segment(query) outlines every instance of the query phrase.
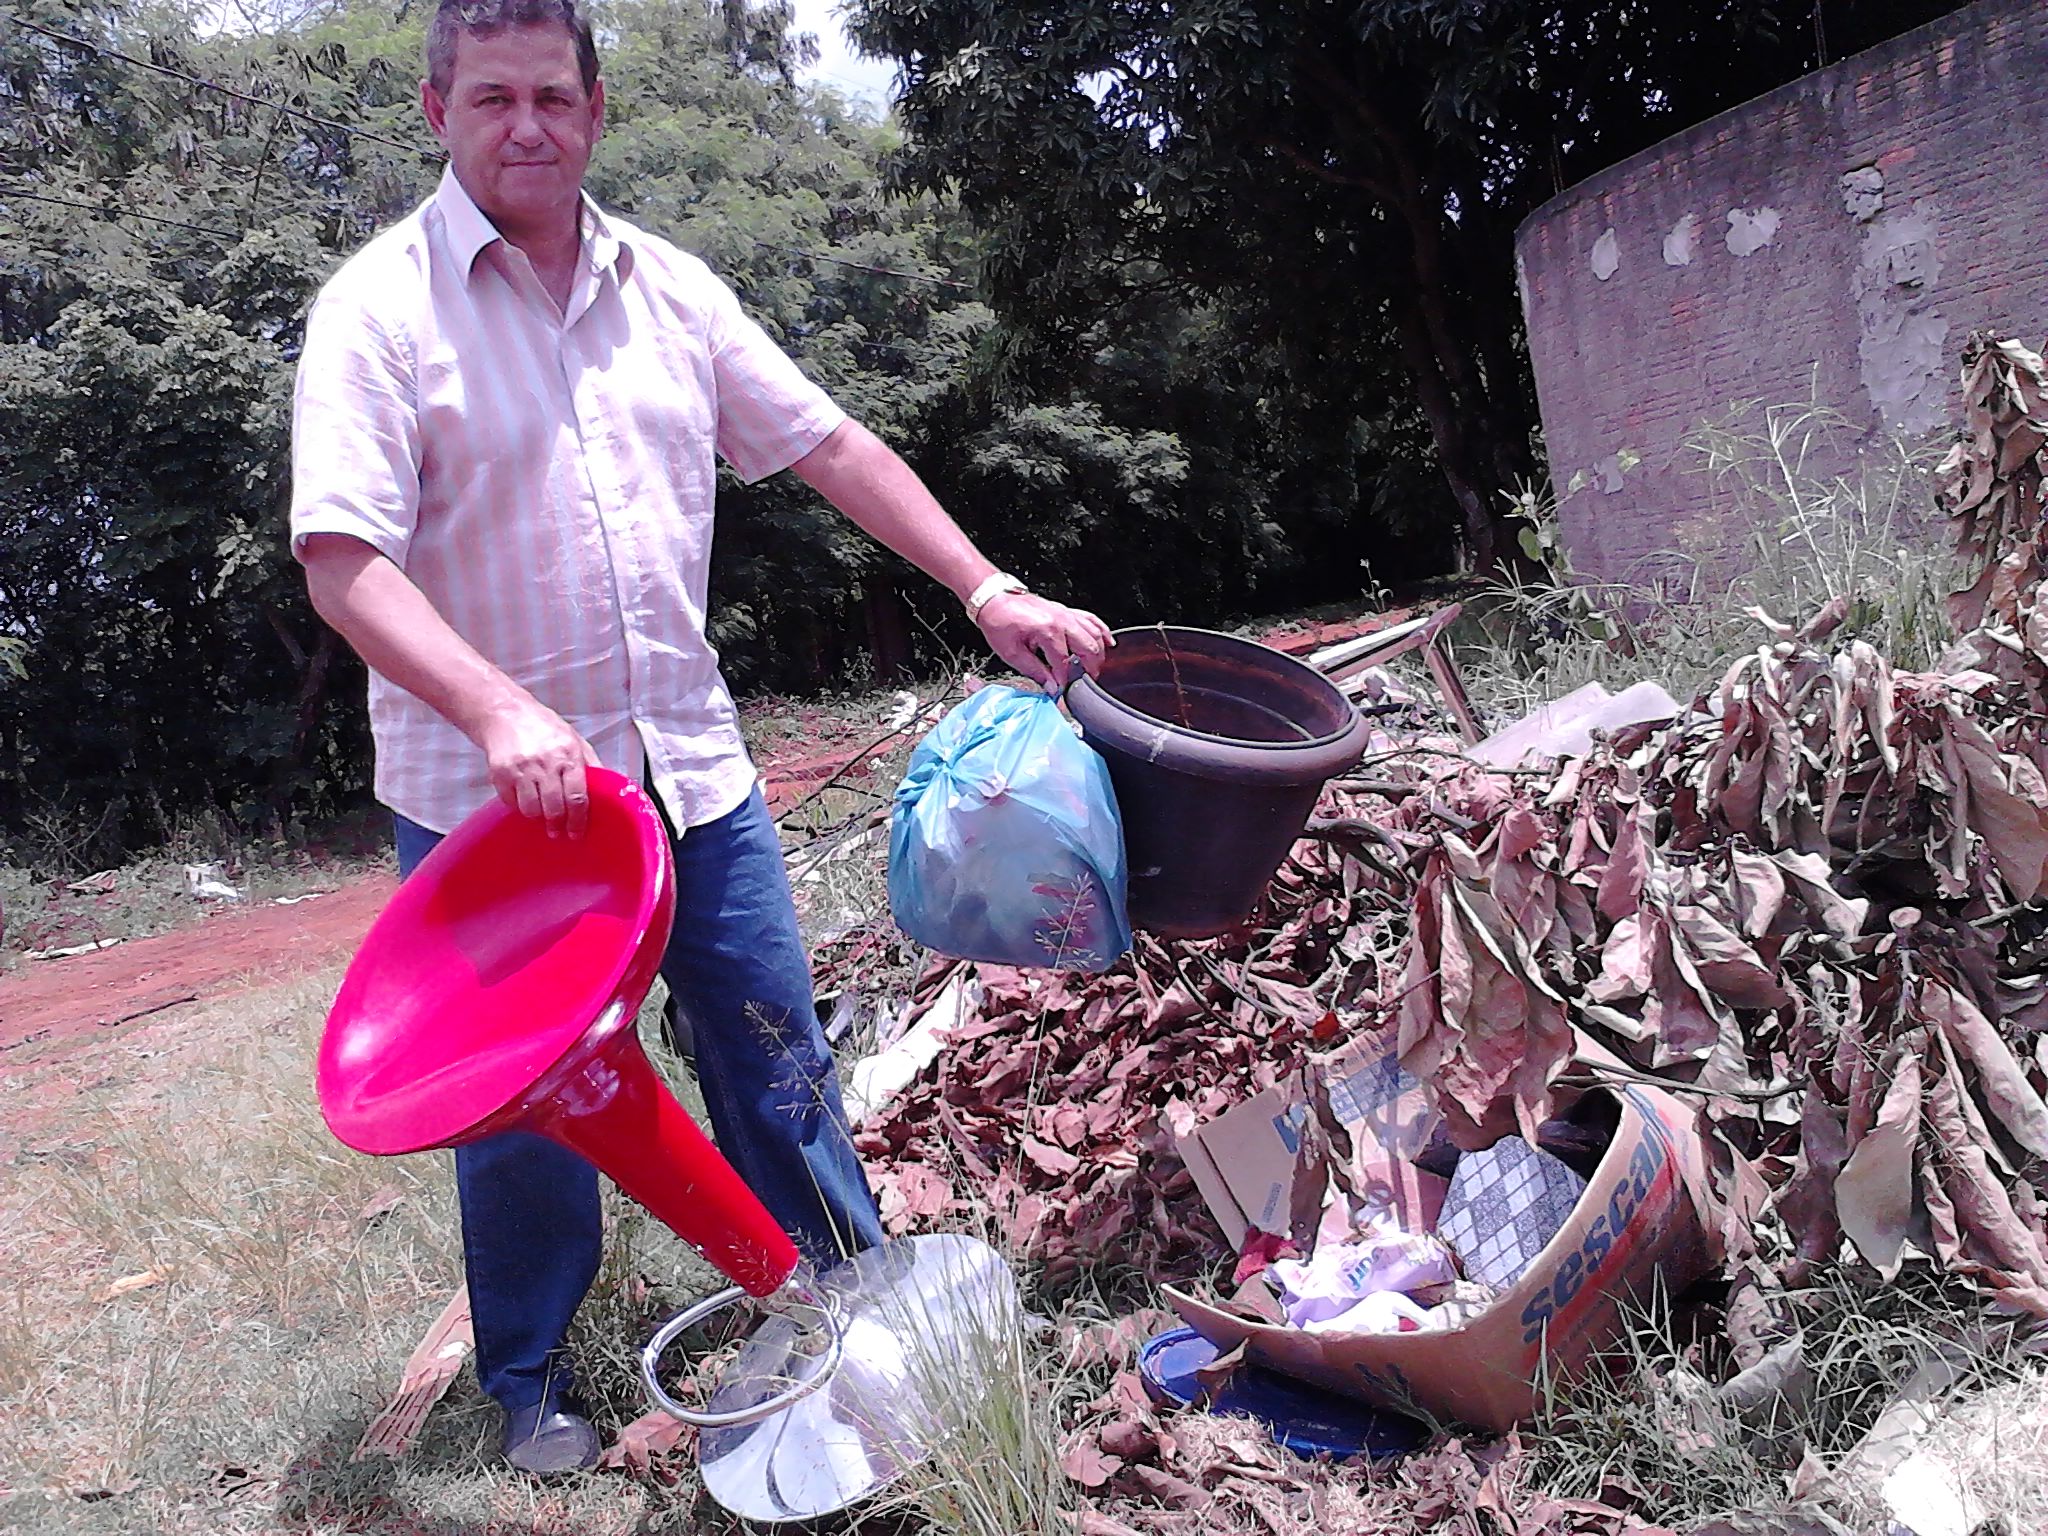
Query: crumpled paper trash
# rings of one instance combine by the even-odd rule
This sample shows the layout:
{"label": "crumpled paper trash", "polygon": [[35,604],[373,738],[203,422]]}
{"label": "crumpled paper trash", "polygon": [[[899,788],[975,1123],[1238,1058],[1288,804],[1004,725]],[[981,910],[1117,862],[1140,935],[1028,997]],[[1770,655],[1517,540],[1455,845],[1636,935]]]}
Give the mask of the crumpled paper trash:
{"label": "crumpled paper trash", "polygon": [[1304,1333],[1339,1334],[1446,1331],[1462,1327],[1494,1303],[1499,1293],[1480,1282],[1458,1281],[1436,1291],[1442,1298],[1428,1303],[1398,1292],[1377,1292],[1362,1298],[1355,1306],[1332,1317],[1303,1325]]}
{"label": "crumpled paper trash", "polygon": [[1279,1288],[1289,1323],[1296,1327],[1325,1322],[1348,1313],[1369,1297],[1392,1295],[1407,1303],[1409,1292],[1449,1284],[1458,1278],[1456,1267],[1444,1244],[1433,1236],[1386,1227],[1350,1242],[1321,1244],[1309,1260],[1276,1260],[1267,1271]]}

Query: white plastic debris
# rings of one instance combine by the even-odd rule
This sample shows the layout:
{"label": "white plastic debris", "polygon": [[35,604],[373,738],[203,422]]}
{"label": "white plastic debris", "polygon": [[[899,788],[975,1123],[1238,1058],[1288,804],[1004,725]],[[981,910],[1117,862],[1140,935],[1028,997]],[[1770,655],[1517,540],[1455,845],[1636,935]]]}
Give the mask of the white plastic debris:
{"label": "white plastic debris", "polygon": [[1320,1244],[1309,1260],[1277,1260],[1268,1271],[1280,1288],[1289,1323],[1299,1328],[1330,1320],[1350,1312],[1366,1299],[1380,1293],[1405,1293],[1453,1282],[1458,1275],[1444,1243],[1430,1235],[1408,1233],[1390,1225],[1352,1242]]}
{"label": "white plastic debris", "polygon": [[843,1094],[849,1118],[856,1124],[892,1100],[936,1059],[943,1045],[942,1032],[960,1027],[979,1006],[982,988],[978,980],[966,980],[965,970],[944,987],[916,1023],[880,1051],[856,1063],[844,1076]]}
{"label": "white plastic debris", "polygon": [[1399,1292],[1378,1292],[1370,1294],[1345,1311],[1326,1319],[1303,1325],[1303,1332],[1313,1334],[1441,1332],[1463,1327],[1498,1300],[1498,1291],[1477,1282],[1461,1281],[1448,1286],[1442,1298],[1427,1304]]}
{"label": "white plastic debris", "polygon": [[1970,1536],[1986,1526],[1990,1514],[1976,1498],[1964,1473],[1924,1450],[1917,1450],[1891,1472],[1882,1486],[1882,1497],[1893,1516],[1917,1536]]}
{"label": "white plastic debris", "polygon": [[183,865],[189,893],[196,899],[238,901],[243,899],[242,892],[227,882],[223,868],[216,862]]}
{"label": "white plastic debris", "polygon": [[107,938],[88,943],[57,948],[26,951],[24,958],[31,961],[38,961],[70,957],[112,947],[122,942],[121,938]]}
{"label": "white plastic debris", "polygon": [[1580,757],[1591,750],[1594,732],[1611,733],[1630,725],[1656,723],[1674,719],[1685,711],[1658,683],[1646,680],[1612,696],[1597,681],[1550,702],[1470,748],[1467,754],[1488,767],[1516,767],[1532,761]]}

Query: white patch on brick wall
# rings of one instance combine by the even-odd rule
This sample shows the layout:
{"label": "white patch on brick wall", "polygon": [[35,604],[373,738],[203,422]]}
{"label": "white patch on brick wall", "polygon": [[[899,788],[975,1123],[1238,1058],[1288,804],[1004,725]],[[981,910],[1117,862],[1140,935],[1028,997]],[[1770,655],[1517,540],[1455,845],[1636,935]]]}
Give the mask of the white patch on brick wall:
{"label": "white patch on brick wall", "polygon": [[1732,209],[1726,214],[1729,227],[1726,239],[1727,249],[1738,257],[1747,257],[1773,243],[1782,221],[1779,210],[1766,206],[1756,209]]}
{"label": "white patch on brick wall", "polygon": [[1515,256],[1515,273],[1518,293],[1525,317],[1529,316],[1532,306],[1532,294],[1526,265],[1519,248]]}
{"label": "white patch on brick wall", "polygon": [[1935,217],[1926,204],[1919,204],[1876,216],[1868,223],[1852,281],[1859,319],[1859,360],[1862,380],[1886,428],[1909,435],[1937,429],[1947,420],[1948,321],[1932,308],[1931,296],[1941,268]]}
{"label": "white patch on brick wall", "polygon": [[1679,219],[1665,237],[1663,244],[1663,259],[1668,266],[1678,267],[1690,265],[1697,250],[1701,221],[1696,213],[1688,212]]}
{"label": "white patch on brick wall", "polygon": [[1591,267],[1596,278],[1602,281],[1610,279],[1618,269],[1620,260],[1618,238],[1614,228],[1610,227],[1596,240],[1591,253]]}
{"label": "white patch on brick wall", "polygon": [[1840,179],[1846,213],[1856,222],[1868,223],[1883,211],[1884,176],[1882,170],[1875,166],[1866,166],[1846,172]]}

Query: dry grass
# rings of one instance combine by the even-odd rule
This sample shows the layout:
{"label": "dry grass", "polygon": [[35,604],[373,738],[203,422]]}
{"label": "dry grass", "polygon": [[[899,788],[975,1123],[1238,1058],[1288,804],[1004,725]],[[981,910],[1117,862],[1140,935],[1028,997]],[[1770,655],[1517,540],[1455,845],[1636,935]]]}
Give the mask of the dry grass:
{"label": "dry grass", "polygon": [[891,1317],[896,1334],[909,1345],[909,1382],[916,1397],[930,1415],[931,1456],[886,1494],[882,1507],[904,1518],[914,1531],[983,1536],[1065,1536],[1080,1505],[1079,1492],[1059,1466],[1066,1426],[1092,1391],[1086,1373],[1068,1364],[1061,1351],[1059,1326],[994,1304],[950,1311],[951,1327],[935,1330],[914,1314]]}
{"label": "dry grass", "polygon": [[[1988,1430],[2009,1429],[2003,1481],[2048,1500],[2048,1417],[2009,1416],[2001,1407],[2016,1383],[2037,1379],[2013,1333],[1996,1326],[1958,1284],[1917,1265],[1889,1283],[1854,1269],[1827,1271],[1811,1288],[1783,1296],[1789,1368],[1772,1376],[1773,1390],[1731,1397],[1712,1388],[1685,1345],[1683,1321],[1660,1303],[1642,1311],[1600,1369],[1553,1393],[1524,1439],[1534,1452],[1524,1482],[1557,1497],[1597,1498],[1609,1487],[1636,1491],[1646,1517],[1679,1530],[1738,1516],[1810,1522],[1842,1533],[1882,1528],[1869,1479],[1857,1470],[1856,1453],[1887,1410],[1907,1396],[1953,1411],[1941,1434],[1954,1446]],[[2026,1507],[2008,1500],[1985,1506],[1990,1513]],[[2014,1533],[2048,1528],[2022,1522],[2008,1527]],[[1802,1464],[1834,1477],[1798,1476]]]}
{"label": "dry grass", "polygon": [[[348,1453],[458,1276],[452,1190],[445,1157],[374,1161],[345,1152],[326,1135],[309,1093],[311,1056],[334,975],[246,995],[180,1030],[178,1046],[114,1076],[57,1143],[23,1154],[0,1202],[11,1237],[0,1294],[0,1528],[92,1536],[365,1532],[378,1536],[720,1531],[733,1525],[700,1497],[687,1454],[649,1480],[599,1473],[541,1486],[495,1464],[495,1415],[465,1376],[407,1459],[350,1464]],[[1057,1342],[1068,1326],[1107,1314],[1098,1296],[1068,1295],[1045,1331],[997,1329],[971,1339],[972,1373],[933,1357],[926,1372],[943,1420],[940,1451],[866,1528],[1000,1536],[1062,1531],[1082,1500],[1058,1469],[1068,1424],[1106,1375],[1069,1366]],[[1665,1518],[1785,1507],[1783,1466],[1730,1426],[1708,1453],[1671,1430],[1698,1421],[1696,1400],[1672,1385],[1671,1358],[1649,1329],[1633,1366],[1605,1398],[1577,1395],[1531,1440],[1545,1448],[1534,1474],[1553,1492],[1589,1491],[1614,1472],[1673,1491]],[[634,1355],[655,1320],[715,1282],[667,1232],[616,1200],[609,1255],[571,1341],[599,1420],[612,1429],[642,1411]],[[1870,1299],[1820,1303],[1813,1335],[1835,1387],[1817,1409],[1812,1444],[1837,1452],[1849,1427],[1866,1420],[1936,1314],[1879,1313]],[[1995,1458],[1964,1452],[1987,1506],[2029,1519],[2048,1475],[2023,1460],[2048,1434],[2001,1395],[1955,1421],[1955,1435],[2001,1436]],[[1395,1508],[1366,1478],[1295,1464],[1279,1528],[1291,1509],[1344,1509],[1361,1531]],[[99,1299],[114,1279],[155,1270],[163,1281],[110,1300]],[[689,1100],[687,1071],[656,1050],[657,1066]],[[969,1395],[943,1389],[971,1375],[988,1384]],[[1182,1438],[1230,1431],[1183,1420]],[[982,1236],[1002,1244],[992,1212]]]}
{"label": "dry grass", "polygon": [[1930,1430],[1918,1448],[1933,1480],[1979,1528],[2001,1530],[2011,1536],[2048,1531],[2048,1373],[2037,1369],[1956,1406]]}
{"label": "dry grass", "polygon": [[[9,1234],[0,1301],[0,1529],[102,1536],[267,1533],[602,1533],[693,1529],[694,1487],[594,1475],[543,1485],[509,1475],[495,1460],[496,1415],[466,1374],[432,1418],[422,1442],[403,1462],[347,1460],[364,1427],[395,1385],[398,1366],[460,1280],[451,1168],[446,1155],[370,1160],[339,1147],[321,1124],[310,1087],[314,1046],[335,975],[238,997],[180,1031],[181,1044],[97,1093],[58,1145],[23,1151],[0,1199]],[[637,1277],[655,1271],[690,1293],[690,1265],[641,1225],[624,1227],[580,1328],[584,1337],[638,1340],[665,1297]],[[600,1412],[615,1420],[641,1411],[611,1355],[585,1348]],[[106,1299],[112,1281],[155,1271],[159,1282]]]}
{"label": "dry grass", "polygon": [[1943,599],[1967,581],[1932,508],[1931,471],[1940,449],[1934,443],[1871,442],[1841,470],[1844,446],[1859,438],[1838,415],[1811,402],[1770,405],[1749,401],[1702,425],[1691,438],[1688,470],[1710,483],[1712,518],[1678,531],[1674,545],[1621,579],[1597,583],[1574,571],[1556,548],[1555,506],[1532,492],[1519,509],[1546,544],[1557,585],[1507,585],[1476,601],[1451,637],[1477,702],[1503,723],[1591,681],[1616,691],[1644,678],[1659,681],[1681,702],[1714,685],[1735,657],[1754,650],[1768,637],[1747,611],[1758,606],[1780,619],[1798,624],[1838,597],[1849,605],[1843,634],[1863,637],[1903,669],[1928,668],[1953,639]]}

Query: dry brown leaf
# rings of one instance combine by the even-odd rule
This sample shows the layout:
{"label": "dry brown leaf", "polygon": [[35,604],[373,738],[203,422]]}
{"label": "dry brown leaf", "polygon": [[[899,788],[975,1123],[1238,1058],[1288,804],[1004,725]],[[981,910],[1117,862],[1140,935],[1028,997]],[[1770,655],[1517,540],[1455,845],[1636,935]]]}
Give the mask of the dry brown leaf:
{"label": "dry brown leaf", "polygon": [[1964,1259],[1978,1269],[1992,1286],[2009,1295],[2037,1290],[2048,1284],[2048,1253],[2038,1235],[2028,1231],[2015,1214],[2010,1198],[1972,1137],[1960,1107],[1961,1089],[1944,1074],[1935,1078],[1926,1102],[1943,1190],[1954,1213]]}
{"label": "dry brown leaf", "polygon": [[357,1220],[366,1225],[373,1224],[393,1211],[405,1198],[405,1191],[397,1184],[386,1184],[379,1187],[358,1211]]}
{"label": "dry brown leaf", "polygon": [[687,1432],[687,1425],[663,1410],[652,1410],[619,1429],[614,1443],[603,1452],[598,1463],[600,1467],[611,1470],[623,1470],[637,1476],[645,1476],[651,1471],[654,1463],[674,1450]]}
{"label": "dry brown leaf", "polygon": [[171,1270],[167,1265],[128,1275],[114,1281],[95,1294],[95,1301],[104,1303],[143,1289],[155,1287],[169,1277]]}
{"label": "dry brown leaf", "polygon": [[1915,1151],[1920,1135],[1922,1076],[1919,1056],[1908,1052],[1896,1064],[1874,1127],[1858,1141],[1834,1181],[1834,1196],[1842,1230],[1885,1279],[1893,1278],[1901,1264],[1903,1245],[1915,1221]]}
{"label": "dry brown leaf", "polygon": [[1673,926],[1689,947],[1692,966],[1708,990],[1733,1007],[1749,1009],[1774,1009],[1788,1002],[1788,995],[1776,976],[1751,947],[1715,915],[1703,907],[1689,902],[1673,902],[1669,910]]}
{"label": "dry brown leaf", "polygon": [[1077,1536],[1143,1536],[1138,1530],[1100,1511],[1084,1510],[1077,1512],[1063,1512],[1063,1517]]}
{"label": "dry brown leaf", "polygon": [[1091,1432],[1084,1432],[1075,1436],[1063,1451],[1060,1460],[1061,1470],[1069,1479],[1085,1489],[1094,1490],[1104,1488],[1124,1464],[1122,1459],[1104,1452]]}
{"label": "dry brown leaf", "polygon": [[1920,1014],[1939,1027],[1959,1058],[1975,1074],[1984,1105],[1995,1115],[2008,1134],[2032,1156],[2048,1163],[2048,1106],[2033,1088],[2016,1056],[1978,1009],[1954,989],[1931,982],[1921,990]]}
{"label": "dry brown leaf", "polygon": [[350,1456],[352,1461],[362,1461],[375,1454],[396,1458],[410,1450],[432,1408],[446,1393],[475,1344],[467,1286],[459,1287],[405,1361],[398,1390],[370,1423]]}
{"label": "dry brown leaf", "polygon": [[1809,1090],[1803,1102],[1800,1144],[1791,1175],[1777,1199],[1776,1210],[1792,1234],[1799,1257],[1808,1264],[1827,1260],[1834,1252],[1842,1235],[1833,1185],[1849,1153],[1842,1115],[1818,1091]]}

